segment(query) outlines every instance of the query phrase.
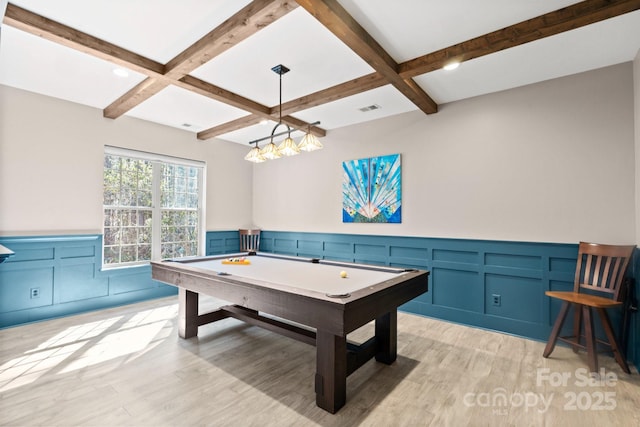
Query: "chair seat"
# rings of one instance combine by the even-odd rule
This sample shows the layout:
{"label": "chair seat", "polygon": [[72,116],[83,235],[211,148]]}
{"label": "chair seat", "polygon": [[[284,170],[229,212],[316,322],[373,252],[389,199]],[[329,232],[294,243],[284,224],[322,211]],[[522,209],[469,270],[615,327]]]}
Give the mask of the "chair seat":
{"label": "chair seat", "polygon": [[615,301],[609,298],[602,297],[588,294],[574,292],[560,291],[546,291],[545,294],[551,297],[570,302],[597,308],[609,308],[621,306],[622,302]]}

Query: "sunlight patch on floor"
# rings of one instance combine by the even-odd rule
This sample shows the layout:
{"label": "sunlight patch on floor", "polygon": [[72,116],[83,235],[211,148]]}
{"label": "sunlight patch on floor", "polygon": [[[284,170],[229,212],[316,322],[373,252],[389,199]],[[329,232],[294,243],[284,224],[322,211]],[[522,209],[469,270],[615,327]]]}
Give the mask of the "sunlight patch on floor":
{"label": "sunlight patch on floor", "polygon": [[33,383],[45,374],[57,369],[61,375],[131,354],[134,359],[156,347],[162,341],[171,335],[172,328],[165,328],[178,313],[177,303],[132,314],[130,318],[119,316],[69,327],[40,344],[36,348],[27,351],[21,356],[8,361],[0,366],[0,392],[2,392]]}

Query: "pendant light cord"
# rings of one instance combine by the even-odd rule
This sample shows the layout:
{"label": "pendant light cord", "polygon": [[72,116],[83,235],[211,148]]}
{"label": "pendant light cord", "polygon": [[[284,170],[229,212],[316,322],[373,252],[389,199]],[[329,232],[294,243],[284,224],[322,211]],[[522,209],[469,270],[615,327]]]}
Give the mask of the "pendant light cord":
{"label": "pendant light cord", "polygon": [[283,123],[282,122],[282,73],[279,73],[279,80],[280,78],[279,85],[279,124]]}

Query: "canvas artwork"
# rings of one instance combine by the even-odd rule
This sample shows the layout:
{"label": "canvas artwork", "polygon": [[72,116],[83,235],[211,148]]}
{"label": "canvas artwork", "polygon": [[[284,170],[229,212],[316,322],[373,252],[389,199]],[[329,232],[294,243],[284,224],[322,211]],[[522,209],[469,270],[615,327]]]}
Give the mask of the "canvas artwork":
{"label": "canvas artwork", "polygon": [[343,162],[343,222],[348,223],[376,222],[381,223],[401,223],[401,161],[400,154],[382,156],[348,161]]}

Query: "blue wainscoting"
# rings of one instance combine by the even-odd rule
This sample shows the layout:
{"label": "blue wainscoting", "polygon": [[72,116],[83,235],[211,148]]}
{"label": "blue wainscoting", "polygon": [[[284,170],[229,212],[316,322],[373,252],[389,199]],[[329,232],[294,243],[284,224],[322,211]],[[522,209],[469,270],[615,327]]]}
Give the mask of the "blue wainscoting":
{"label": "blue wainscoting", "polygon": [[[559,304],[544,296],[544,290],[571,290],[578,244],[560,244],[344,234],[262,231],[261,250],[268,252],[372,264],[425,269],[431,271],[429,292],[402,306],[404,311],[546,341],[553,322],[559,310]],[[151,280],[150,266],[101,270],[102,235],[70,235],[69,236],[1,237],[0,243],[16,253],[0,266],[0,328],[177,294],[176,288]],[[238,231],[207,231],[206,250],[207,255],[238,252],[239,248]],[[628,356],[640,370],[640,313],[632,317]],[[630,274],[640,279],[640,257],[635,256]],[[640,296],[640,280],[635,280],[636,295]],[[619,322],[620,316],[613,312],[612,321]]]}
{"label": "blue wainscoting", "polygon": [[233,231],[210,231],[206,233],[206,246],[205,251],[206,255],[228,254],[239,251],[239,233],[237,229]]}
{"label": "blue wainscoting", "polygon": [[171,295],[177,294],[177,288],[151,280],[150,266],[144,266],[101,270],[102,235],[70,235],[65,236],[13,237],[1,237],[0,243],[14,251],[16,254],[0,265],[0,328],[63,316]]}
{"label": "blue wainscoting", "polygon": [[[429,291],[401,307],[403,311],[546,341],[561,304],[543,295],[546,290],[572,290],[577,254],[577,244],[561,244],[389,236],[263,231],[261,236],[260,251],[361,263],[425,269],[431,271]],[[237,232],[207,232],[207,254],[229,253],[239,250]],[[627,356],[640,368],[640,314],[636,314],[633,319]],[[640,277],[640,257],[635,256],[631,276]],[[612,320],[617,327],[620,320],[620,313],[613,311]]]}

